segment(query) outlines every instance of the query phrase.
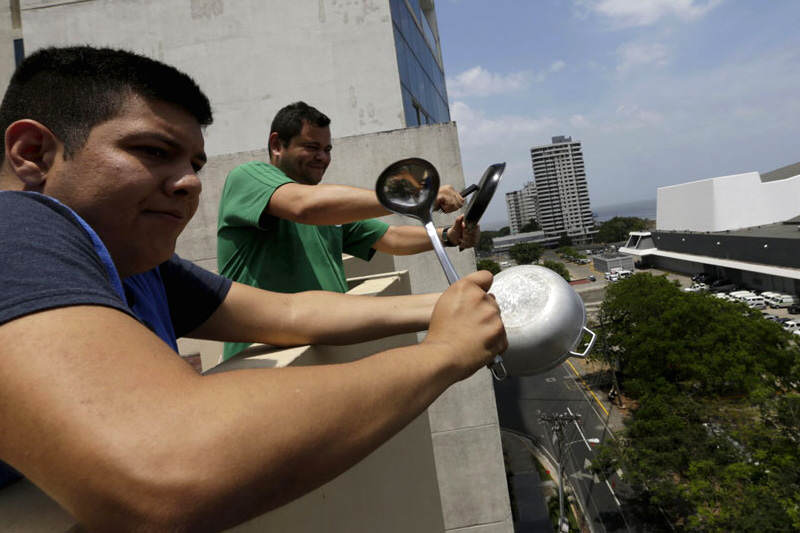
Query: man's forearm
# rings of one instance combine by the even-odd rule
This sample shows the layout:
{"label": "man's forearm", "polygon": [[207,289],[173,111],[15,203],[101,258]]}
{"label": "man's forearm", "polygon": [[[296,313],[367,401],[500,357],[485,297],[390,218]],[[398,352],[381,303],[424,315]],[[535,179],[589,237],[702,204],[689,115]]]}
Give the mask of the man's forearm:
{"label": "man's forearm", "polygon": [[[376,250],[393,255],[409,255],[432,250],[433,246],[427,233],[426,229],[422,226],[391,226],[384,235],[374,246]],[[441,239],[442,231],[446,228],[437,228],[436,231],[437,238]],[[452,241],[452,227],[448,231],[448,240]]]}
{"label": "man's forearm", "polygon": [[439,293],[383,297],[345,295],[323,291],[311,291],[293,294],[272,293],[234,282],[221,307],[199,328],[191,333],[192,337],[231,341],[260,342],[280,346],[311,344],[325,344],[340,345],[366,341],[387,336],[427,329],[433,308],[439,298]]}
{"label": "man's forearm", "polygon": [[[249,465],[247,472],[238,472],[252,478],[248,483],[259,496],[257,502],[243,501],[237,493],[230,494],[224,504],[239,515],[253,515],[284,504],[337,476],[367,455],[424,411],[431,402],[457,379],[457,375],[442,359],[434,346],[418,345],[389,351],[348,364],[259,371],[243,377],[222,374],[211,376],[215,381],[210,387],[220,392],[214,395],[216,405],[247,405],[246,411],[239,420],[215,420],[225,425],[218,430],[228,435],[231,441],[240,443],[236,449],[221,449],[207,466],[212,471],[223,473],[233,464]],[[271,436],[265,442],[249,441],[260,427]],[[276,403],[287,407],[264,417],[264,410],[273,408]]]}
{"label": "man's forearm", "polygon": [[[199,377],[148,330],[121,312],[100,307],[58,309],[29,316],[0,327],[0,340],[6,341],[0,375],[0,424],[16,430],[0,436],[1,455],[58,501],[91,529],[136,530],[222,529],[287,502],[325,482],[352,466],[420,413],[443,389],[475,368],[476,364],[456,364],[463,350],[435,343],[398,348],[350,364],[242,371]],[[46,375],[49,385],[31,390],[28,384]]]}
{"label": "man's forearm", "polygon": [[322,184],[314,186],[297,184],[287,184],[277,189],[270,200],[267,208],[270,215],[304,224],[317,225],[327,225],[342,224],[387,215],[391,213],[382,207],[373,191],[344,185]]}

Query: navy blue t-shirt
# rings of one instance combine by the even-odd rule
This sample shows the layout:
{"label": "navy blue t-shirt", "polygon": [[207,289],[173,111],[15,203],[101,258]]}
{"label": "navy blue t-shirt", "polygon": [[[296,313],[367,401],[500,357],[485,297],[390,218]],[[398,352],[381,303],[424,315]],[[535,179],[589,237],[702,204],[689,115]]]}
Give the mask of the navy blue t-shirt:
{"label": "navy blue t-shirt", "polygon": [[[143,323],[177,352],[176,338],[187,334],[205,322],[225,298],[231,285],[231,281],[200,268],[176,255],[156,269],[120,280],[105,246],[94,231],[72,210],[49,197],[36,193],[2,191],[0,195],[0,325],[25,315],[49,309],[77,305],[100,305],[117,309],[130,315]],[[0,462],[0,487],[4,482],[3,477],[8,474]]]}

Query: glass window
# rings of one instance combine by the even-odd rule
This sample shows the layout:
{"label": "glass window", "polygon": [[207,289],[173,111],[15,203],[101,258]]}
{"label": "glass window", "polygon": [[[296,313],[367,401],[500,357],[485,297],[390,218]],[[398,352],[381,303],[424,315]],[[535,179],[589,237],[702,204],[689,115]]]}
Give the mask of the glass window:
{"label": "glass window", "polygon": [[[427,27],[431,34],[427,39],[423,34],[428,23],[417,0],[391,0],[390,4],[393,18],[395,41],[401,85],[404,93],[403,98],[407,126],[417,125],[421,121],[425,123],[448,122],[450,118],[444,75],[434,53],[435,46],[431,46],[428,41],[432,40],[433,30]],[[415,106],[420,110],[418,121]],[[414,12],[409,11],[409,6]]]}

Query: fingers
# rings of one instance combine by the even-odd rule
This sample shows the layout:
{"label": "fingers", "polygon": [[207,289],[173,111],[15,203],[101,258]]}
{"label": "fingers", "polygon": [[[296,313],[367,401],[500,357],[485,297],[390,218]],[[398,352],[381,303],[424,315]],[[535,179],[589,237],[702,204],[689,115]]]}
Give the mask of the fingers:
{"label": "fingers", "polygon": [[461,238],[459,245],[461,249],[473,247],[478,243],[480,236],[480,228],[478,224],[473,225],[471,224],[463,223],[463,228]]}
{"label": "fingers", "polygon": [[468,281],[477,285],[484,291],[488,291],[492,284],[493,280],[493,276],[490,272],[485,270],[481,270],[472,273],[464,277],[463,277],[461,281]]}
{"label": "fingers", "polygon": [[480,271],[469,275],[451,286],[438,301],[433,313],[426,342],[433,342],[440,346],[441,354],[461,369],[463,378],[492,361],[495,355],[507,349],[506,333],[500,317],[500,311],[496,300],[485,291],[491,285],[492,275],[486,271]]}
{"label": "fingers", "polygon": [[464,199],[451,185],[444,185],[439,190],[437,195],[436,206],[446,212],[451,212],[461,208],[464,204]]}

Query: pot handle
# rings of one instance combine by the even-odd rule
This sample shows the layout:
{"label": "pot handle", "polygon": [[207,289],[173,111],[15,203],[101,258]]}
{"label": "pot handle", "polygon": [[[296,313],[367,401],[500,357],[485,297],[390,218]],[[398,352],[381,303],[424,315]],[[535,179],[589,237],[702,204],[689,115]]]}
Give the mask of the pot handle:
{"label": "pot handle", "polygon": [[591,335],[591,338],[587,345],[585,349],[582,353],[571,351],[568,353],[572,356],[579,357],[586,357],[593,347],[597,338],[597,334],[585,327],[581,328],[587,333]]}
{"label": "pot handle", "polygon": [[503,381],[507,376],[508,378],[508,373],[503,363],[503,359],[500,355],[496,355],[492,363],[487,366],[490,370],[495,380],[499,381]]}

